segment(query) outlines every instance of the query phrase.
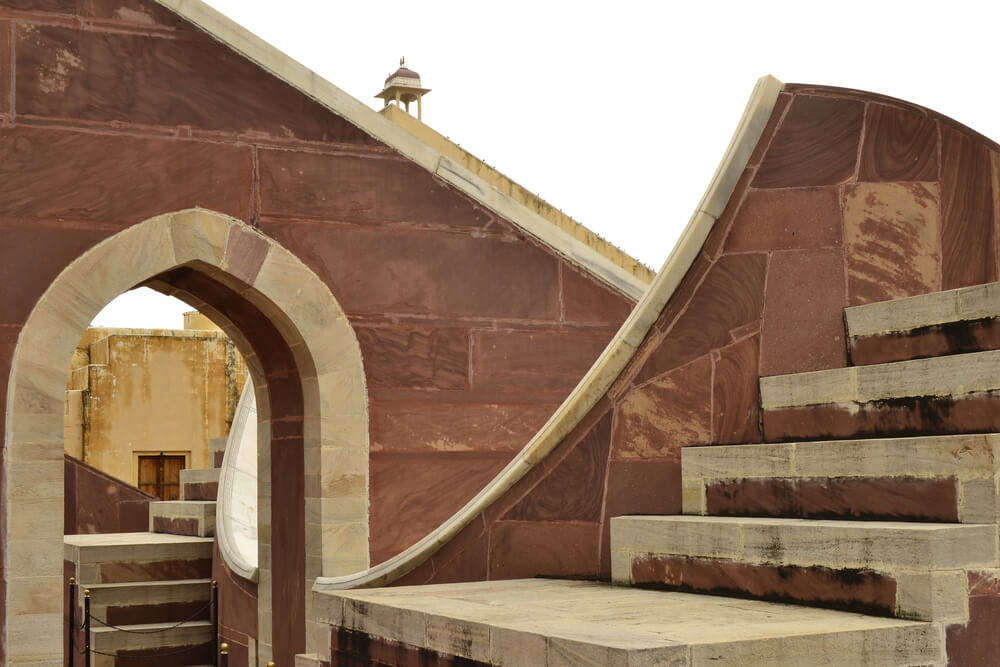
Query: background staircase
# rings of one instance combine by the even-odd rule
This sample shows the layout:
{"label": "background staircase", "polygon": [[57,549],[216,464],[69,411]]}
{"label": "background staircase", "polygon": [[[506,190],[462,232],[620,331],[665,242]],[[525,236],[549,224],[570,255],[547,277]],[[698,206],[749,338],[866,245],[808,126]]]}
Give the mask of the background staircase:
{"label": "background staircase", "polygon": [[[673,664],[974,664],[968,655],[947,655],[948,640],[977,619],[976,587],[998,582],[998,484],[1000,469],[1000,282],[845,309],[851,367],[759,379],[765,444],[688,447],[682,450],[683,516],[618,516],[611,523],[612,578],[620,593],[563,582],[491,582],[345,592],[323,596],[332,649],[317,659],[330,661],[336,656],[398,664],[406,650],[435,651],[483,662],[507,663],[515,653],[499,639],[516,629],[534,649],[528,661],[566,662],[565,642],[577,641],[574,664],[605,664],[620,653],[626,665],[650,660]],[[533,617],[529,604],[516,616],[502,613],[514,592],[522,602],[533,596],[556,595]],[[744,616],[727,614],[722,599],[745,599]],[[658,596],[660,608],[672,607],[671,616],[658,616],[639,593]],[[578,630],[596,619],[602,620],[583,638]],[[753,614],[772,617],[770,628]],[[988,615],[978,620],[994,626],[997,619]],[[813,628],[806,619],[823,619]],[[594,608],[598,599],[609,611]]]}
{"label": "background staircase", "polygon": [[[150,502],[149,532],[135,533],[68,535],[64,537],[67,580],[72,575],[78,582],[76,621],[82,623],[84,590],[91,590],[91,615],[116,627],[110,628],[98,622],[92,622],[91,642],[94,652],[91,665],[118,667],[200,665],[214,664],[210,611],[211,583],[217,485],[226,437],[211,440],[213,469],[181,471],[181,500]],[[77,652],[70,664],[83,665],[83,656]],[[76,634],[76,649],[83,647],[82,632]]]}

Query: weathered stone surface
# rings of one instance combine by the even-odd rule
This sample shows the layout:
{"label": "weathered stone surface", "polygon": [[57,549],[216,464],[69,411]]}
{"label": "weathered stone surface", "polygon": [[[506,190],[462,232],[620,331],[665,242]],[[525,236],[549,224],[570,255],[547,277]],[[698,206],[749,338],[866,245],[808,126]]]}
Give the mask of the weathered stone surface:
{"label": "weathered stone surface", "polygon": [[913,110],[879,104],[870,104],[867,108],[867,114],[859,167],[859,180],[888,182],[903,181],[936,181],[938,177],[938,137],[937,124],[930,116]]}
{"label": "weathered stone surface", "polygon": [[166,8],[148,0],[77,0],[77,11],[80,16],[92,19],[150,28],[159,28],[175,30],[195,30],[194,26],[181,19],[178,15]]}
{"label": "weathered stone surface", "polygon": [[419,403],[374,401],[371,411],[371,451],[376,452],[470,452],[474,451],[515,452],[522,448],[559,406],[551,403],[531,404],[490,404],[431,402]]}
{"label": "weathered stone surface", "polygon": [[616,418],[613,440],[612,457],[616,459],[642,459],[646,458],[680,460],[680,449],[685,446],[710,443],[712,426],[711,357],[706,355],[656,380],[631,391],[620,404]]}
{"label": "weathered stone surface", "polygon": [[437,453],[401,455],[377,454],[372,456],[371,471],[371,540],[372,563],[377,563],[405,549],[426,535],[482,489],[485,484],[507,463],[510,455]]}
{"label": "weathered stone surface", "polygon": [[720,350],[717,358],[713,358],[713,403],[712,407],[713,429],[712,443],[723,444],[761,442],[760,422],[760,399],[758,378],[759,336],[755,335]]}
{"label": "weathered stone surface", "polygon": [[100,564],[100,583],[136,582],[181,579],[194,579],[211,577],[212,558],[191,560],[168,560],[133,562],[127,561],[104,563]]}
{"label": "weathered stone surface", "polygon": [[[164,212],[200,206],[231,215],[242,220],[249,219],[252,167],[250,148],[186,140],[140,138],[124,135],[100,135],[20,126],[0,132],[0,153],[5,157],[0,167],[3,196],[0,200],[0,215],[44,219],[90,220],[105,223],[134,223]],[[109,190],[109,183],[114,183],[113,196]]]}
{"label": "weathered stone surface", "polygon": [[469,363],[469,334],[467,330],[457,329],[394,326],[396,327],[355,327],[365,364],[368,386],[414,387],[448,389],[462,389],[468,387]]}
{"label": "weathered stone surface", "polygon": [[1000,430],[1000,396],[995,391],[963,397],[941,397],[927,396],[902,399],[889,399],[860,404],[842,405],[821,405],[765,410],[763,416],[764,433],[767,440],[784,441],[806,439],[837,439],[857,437],[920,435],[924,434],[987,433]]}
{"label": "weathered stone surface", "polygon": [[598,493],[605,483],[611,437],[612,412],[608,412],[586,435],[561,462],[557,463],[545,478],[516,505],[504,515],[505,519],[527,521],[577,521],[596,522],[601,519],[602,494]]}
{"label": "weathered stone surface", "polygon": [[[521,664],[563,666],[721,664],[804,664],[818,656],[835,655],[844,664],[935,664],[942,659],[941,632],[929,624],[749,600],[610,586],[601,582],[555,581],[536,579],[459,584],[453,586],[344,592],[336,596],[372,610],[383,609],[390,619],[405,614],[404,630],[395,627],[387,633],[397,641],[412,641],[425,646],[442,646],[447,639],[464,656],[488,656],[491,664]],[[349,623],[344,622],[331,639],[335,650],[348,648],[335,658],[345,664],[367,664],[374,658],[388,664],[448,664],[447,658],[429,653],[404,656],[384,647],[375,647],[376,638],[348,636]],[[448,630],[443,635],[418,637],[421,629]],[[373,623],[371,633],[388,634]],[[451,619],[446,626],[438,619]]]}
{"label": "weathered stone surface", "polygon": [[843,184],[852,177],[855,171],[864,114],[864,104],[855,100],[796,95],[767,152],[753,182],[753,188],[763,188]]}
{"label": "weathered stone surface", "polygon": [[10,39],[11,27],[9,22],[0,20],[0,119],[10,116],[10,60],[9,56],[10,52]]}
{"label": "weathered stone surface", "polygon": [[838,569],[872,569],[892,573],[908,570],[952,570],[964,568],[979,569],[995,562],[997,551],[995,526],[970,524],[831,520],[778,518],[686,516],[625,516],[612,519],[612,551],[729,559],[741,562],[771,565],[820,566]]}
{"label": "weathered stone surface", "polygon": [[680,556],[650,556],[632,558],[632,582],[641,585],[653,585],[667,589],[739,597],[747,596],[763,600],[789,602],[856,612],[890,615],[895,611],[896,583],[891,577],[864,570],[848,572],[821,567],[774,567],[748,564],[722,559],[691,558]]}
{"label": "weathered stone surface", "polygon": [[849,298],[851,304],[870,303],[937,291],[941,284],[941,265],[938,187],[936,183],[879,184],[863,183],[845,188],[844,216]]}
{"label": "weathered stone surface", "polygon": [[[21,25],[16,33],[18,113],[38,117],[108,122],[119,121],[152,125],[183,126],[205,130],[293,139],[371,144],[374,140],[343,119],[327,111],[316,102],[258,68],[252,62],[219,42],[195,36],[189,39],[171,39],[155,36],[88,31],[56,26]],[[239,80],[240,86],[228,85]]]}
{"label": "weathered stone surface", "polygon": [[776,278],[768,281],[763,323],[760,368],[761,375],[770,375],[844,366],[845,360],[844,328],[842,310],[846,302],[843,258],[839,249],[773,253],[767,272]]}
{"label": "weathered stone surface", "polygon": [[946,628],[947,652],[950,664],[963,665],[993,664],[1000,660],[1000,638],[995,631],[995,621],[1000,615],[1000,593],[995,572],[969,572],[969,622],[963,625],[955,624]]}
{"label": "weathered stone surface", "polygon": [[994,249],[996,234],[996,216],[990,151],[981,142],[958,130],[941,125],[941,173],[940,177],[942,258],[942,289],[949,289],[997,280],[998,273],[996,253]]}
{"label": "weathered stone surface", "polygon": [[[43,224],[29,228],[0,222],[0,233],[5,241],[0,248],[0,324],[20,324],[26,320],[37,300],[66,265],[92,246],[111,234],[114,230],[92,229],[77,229],[57,224]],[[22,250],[30,244],[38,243],[46,248],[46,253],[26,253]]]}
{"label": "weathered stone surface", "polygon": [[840,194],[837,187],[770,190],[753,190],[748,193],[734,220],[732,229],[726,241],[725,252],[764,251],[817,248],[841,245],[842,237]]}
{"label": "weathered stone surface", "polygon": [[66,14],[73,14],[76,7],[76,0],[7,0],[4,6],[14,10],[31,11],[38,11],[59,13]]}
{"label": "weathered stone surface", "polygon": [[249,285],[253,284],[257,277],[267,255],[269,246],[266,240],[235,224],[230,229],[225,251],[227,271],[237,278]]}
{"label": "weathered stone surface", "polygon": [[958,522],[957,484],[954,478],[928,479],[905,477],[871,478],[836,477],[824,479],[739,479],[715,481],[706,485],[706,507],[709,514],[719,516],[763,516],[809,518],[849,518],[871,520],[901,520]]}
{"label": "weathered stone surface", "polygon": [[71,457],[66,456],[64,473],[65,503],[64,534],[93,533],[120,533],[145,531],[148,527],[149,504],[152,497]]}
{"label": "weathered stone surface", "polygon": [[682,512],[681,489],[681,463],[673,460],[619,460],[610,462],[602,522],[602,540],[600,576],[608,580],[611,575],[610,533],[611,517],[638,514],[676,514]]}
{"label": "weathered stone surface", "polygon": [[[667,331],[662,343],[651,355],[635,379],[638,384],[731,342],[731,330],[759,319],[763,308],[765,275],[767,268],[767,256],[763,253],[746,254],[722,256],[709,270],[703,282],[697,287],[687,308],[672,327]],[[677,303],[679,309],[685,304]],[[674,308],[673,299],[669,307]]]}
{"label": "weathered stone surface", "polygon": [[598,539],[600,532],[598,523],[580,522],[550,522],[502,521],[491,526],[490,547],[490,579],[509,579],[540,576],[596,576],[598,569]]}
{"label": "weathered stone surface", "polygon": [[[432,314],[439,317],[464,316],[558,320],[558,261],[542,250],[522,244],[429,232],[405,232],[391,229],[371,230],[330,226],[313,226],[263,221],[262,229],[296,254],[327,283],[347,313],[403,313]],[[366,266],[379,266],[378,272],[363,270],[356,261],[364,256]]]}
{"label": "weathered stone surface", "polygon": [[941,324],[903,332],[854,337],[850,339],[850,355],[852,365],[867,365],[1000,349],[1000,319],[979,319]]}
{"label": "weathered stone surface", "polygon": [[407,223],[438,227],[481,228],[494,220],[492,214],[455,193],[452,189],[415,164],[388,156],[355,156],[269,150],[262,150],[260,154],[262,215],[275,215],[338,221],[381,221]]}
{"label": "weathered stone surface", "polygon": [[543,332],[482,331],[473,333],[472,384],[480,388],[539,390],[569,390],[576,385],[604,349],[612,334],[608,332]]}
{"label": "weathered stone surface", "polygon": [[562,291],[563,315],[566,322],[581,323],[598,323],[616,327],[622,323],[631,311],[634,305],[631,301],[598,283],[591,277],[586,276],[564,265],[562,269]]}

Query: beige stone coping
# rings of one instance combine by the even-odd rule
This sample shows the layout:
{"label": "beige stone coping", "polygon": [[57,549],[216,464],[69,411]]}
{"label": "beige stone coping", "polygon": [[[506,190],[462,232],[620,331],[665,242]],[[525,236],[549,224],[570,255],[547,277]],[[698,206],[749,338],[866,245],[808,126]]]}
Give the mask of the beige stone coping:
{"label": "beige stone coping", "polygon": [[448,157],[365,104],[343,91],[200,0],[155,0],[213,37],[364,131],[454,186],[479,203],[510,222],[572,263],[587,271],[612,288],[634,300],[638,300],[646,290],[649,283],[546,218],[468,169]]}
{"label": "beige stone coping", "polygon": [[733,560],[744,563],[767,565],[817,566],[831,568],[872,569],[883,572],[903,570],[950,570],[997,566],[997,525],[979,524],[797,519],[793,518],[680,516],[624,516],[611,518],[611,545],[613,551],[627,551],[637,554],[660,554]]}
{"label": "beige stone coping", "polygon": [[1000,434],[961,434],[909,437],[766,444],[687,447],[682,449],[683,514],[707,515],[706,486],[726,480],[761,479],[891,478],[896,477],[931,479],[954,478],[957,485],[959,522],[964,523],[997,523],[998,497],[995,481],[1000,475]]}
{"label": "beige stone coping", "polygon": [[[931,624],[794,605],[675,592],[643,590],[595,582],[530,579],[340,592],[317,601],[319,618],[331,625],[495,665],[814,665],[816,655],[843,665],[876,664],[880,665],[937,664],[943,659],[943,634]],[[328,641],[321,659],[330,660]]]}
{"label": "beige stone coping", "polygon": [[987,351],[855,367],[842,368],[760,378],[762,405],[765,410],[812,405],[858,403],[897,398],[931,396],[952,396],[1000,389],[1000,350]]}
{"label": "beige stone coping", "polygon": [[582,242],[647,284],[656,276],[654,271],[550,204],[436,131],[421,121],[395,105],[389,105],[379,112],[449,158],[483,179],[498,190],[534,211],[554,225]]}
{"label": "beige stone coping", "polygon": [[758,81],[730,144],[706,192],[676,245],[647,291],[615,336],[568,397],[541,429],[498,475],[466,505],[423,539],[394,557],[368,570],[341,577],[319,577],[314,588],[317,592],[385,585],[403,576],[418,566],[449,541],[473,519],[505,493],[533,467],[546,457],[604,395],[632,357],[693,262],[729,199],[770,116],[783,84],[776,79],[767,75]]}
{"label": "beige stone coping", "polygon": [[1000,283],[995,282],[904,298],[845,308],[845,314],[849,337],[857,337],[908,331],[929,326],[947,323],[1000,317]]}

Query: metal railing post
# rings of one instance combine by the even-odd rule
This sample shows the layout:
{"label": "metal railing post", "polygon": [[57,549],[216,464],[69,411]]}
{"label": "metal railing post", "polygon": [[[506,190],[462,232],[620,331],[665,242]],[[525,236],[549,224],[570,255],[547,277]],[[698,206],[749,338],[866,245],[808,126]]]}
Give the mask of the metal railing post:
{"label": "metal railing post", "polygon": [[212,580],[211,584],[210,599],[210,618],[212,626],[212,650],[211,654],[214,656],[218,654],[220,636],[219,635],[219,625],[218,584],[216,580]]}
{"label": "metal railing post", "polygon": [[221,643],[220,652],[219,659],[220,657],[220,667],[228,667],[229,663],[228,648],[228,644],[224,642]]}
{"label": "metal railing post", "polygon": [[76,581],[74,576],[69,579],[69,590],[68,595],[69,599],[68,606],[68,627],[69,635],[68,639],[69,653],[68,661],[71,666],[75,663],[75,628],[76,594]]}
{"label": "metal railing post", "polygon": [[84,635],[85,657],[85,667],[91,667],[91,592],[88,588],[84,592]]}

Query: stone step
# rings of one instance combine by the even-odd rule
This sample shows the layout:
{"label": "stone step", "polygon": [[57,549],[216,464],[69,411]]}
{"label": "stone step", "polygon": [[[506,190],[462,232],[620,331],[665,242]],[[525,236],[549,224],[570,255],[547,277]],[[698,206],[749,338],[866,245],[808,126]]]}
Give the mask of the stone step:
{"label": "stone step", "polygon": [[979,351],[1000,349],[1000,283],[995,282],[888,301],[845,308],[845,312],[850,356],[854,365],[863,365]]}
{"label": "stone step", "polygon": [[[187,622],[175,627],[176,623],[130,624],[119,628],[91,627],[91,647],[101,653],[93,655],[92,664],[96,667],[139,664],[187,665],[211,664],[213,658],[211,645],[212,637],[212,625],[206,620]],[[151,660],[146,656],[157,656],[158,660]]]}
{"label": "stone step", "polygon": [[991,525],[685,516],[628,516],[611,519],[612,575],[614,582],[791,602],[922,620],[966,620],[967,579],[965,568],[997,567],[997,526]]}
{"label": "stone step", "polygon": [[150,503],[150,532],[203,537],[214,536],[216,501],[179,500],[177,501],[158,501]]}
{"label": "stone step", "polygon": [[997,523],[1000,503],[994,479],[1000,476],[1000,434],[963,434],[959,435],[721,446],[686,447],[682,449],[683,514],[727,516],[760,516],[814,518],[842,518],[977,523]]}
{"label": "stone step", "polygon": [[220,468],[208,468],[206,469],[186,469],[180,471],[180,488],[181,500],[202,500],[215,501],[217,497],[218,486],[221,470]]}
{"label": "stone step", "polygon": [[[195,620],[207,620],[211,617],[208,605],[211,595],[211,579],[192,579],[185,580],[92,584],[85,587],[91,594],[91,613],[113,625],[125,625],[141,623],[168,623],[191,618]],[[80,587],[78,597],[78,607],[82,610],[84,588]]]}
{"label": "stone step", "polygon": [[228,438],[227,437],[211,438],[210,441],[210,455],[212,463],[215,468],[221,468]]}
{"label": "stone step", "polygon": [[986,433],[1000,431],[1000,350],[759,378],[764,436],[769,441],[840,439],[870,436],[891,436],[963,433]]}
{"label": "stone step", "polygon": [[74,570],[67,576],[75,576],[82,587],[105,583],[181,580],[210,578],[212,574],[212,556],[214,539],[142,532],[135,533],[64,535],[64,557]]}
{"label": "stone step", "polygon": [[456,658],[503,665],[665,665],[739,664],[795,666],[815,664],[818,655],[829,665],[923,665],[944,663],[943,631],[934,624],[748,600],[610,586],[600,582],[530,579],[328,592],[316,594],[314,604],[319,621],[327,625],[329,634],[317,641],[319,659],[325,664],[440,664]]}

